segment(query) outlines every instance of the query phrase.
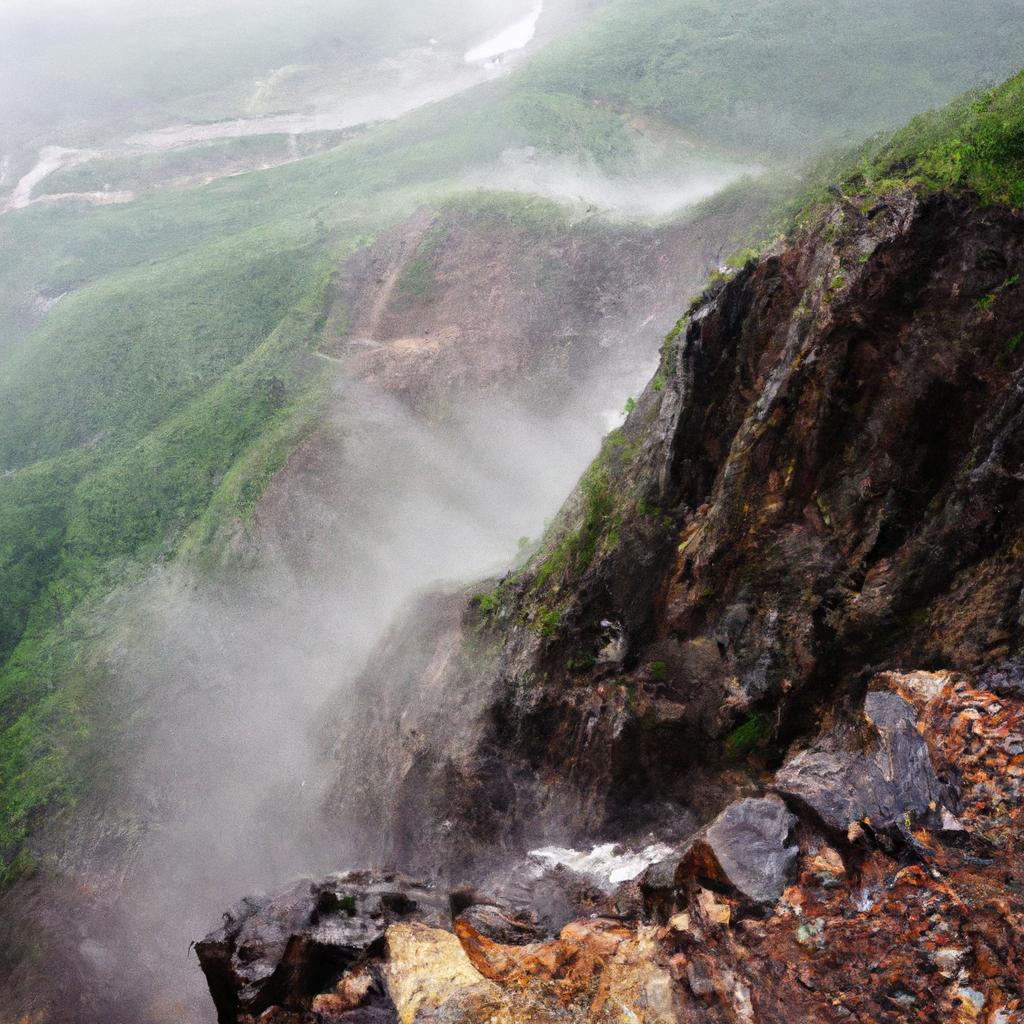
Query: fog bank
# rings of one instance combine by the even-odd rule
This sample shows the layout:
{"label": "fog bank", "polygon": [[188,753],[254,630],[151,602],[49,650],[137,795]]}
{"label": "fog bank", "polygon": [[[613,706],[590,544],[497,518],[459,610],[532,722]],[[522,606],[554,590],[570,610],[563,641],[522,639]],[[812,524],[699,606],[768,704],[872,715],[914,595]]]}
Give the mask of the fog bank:
{"label": "fog bank", "polygon": [[[112,936],[87,936],[89,957],[108,985],[125,990],[120,1001],[177,1007],[178,1020],[213,1022],[213,1012],[196,961],[185,956],[189,943],[216,925],[219,912],[247,892],[278,889],[295,876],[347,868],[345,822],[322,822],[318,804],[332,767],[322,761],[314,737],[328,700],[338,702],[390,622],[425,587],[458,585],[508,568],[524,536],[536,538],[596,451],[607,411],[590,398],[550,419],[540,419],[516,404],[465,403],[443,424],[430,424],[371,386],[341,383],[329,429],[296,456],[259,503],[254,528],[234,550],[249,568],[232,581],[211,582],[177,566],[155,570],[125,601],[110,661],[134,692],[136,728],[146,751],[131,780],[129,802],[147,822],[128,883],[117,904],[118,928]],[[145,967],[146,984],[135,993],[138,966]]]}

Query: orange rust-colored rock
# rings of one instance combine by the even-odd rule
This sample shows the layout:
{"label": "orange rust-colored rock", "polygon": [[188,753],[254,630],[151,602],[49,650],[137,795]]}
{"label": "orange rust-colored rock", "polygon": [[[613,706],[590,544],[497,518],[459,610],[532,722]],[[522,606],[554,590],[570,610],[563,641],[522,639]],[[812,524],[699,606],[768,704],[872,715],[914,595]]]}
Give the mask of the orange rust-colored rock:
{"label": "orange rust-colored rock", "polygon": [[[1024,1019],[1024,868],[1021,840],[1023,752],[1011,753],[1024,722],[1024,704],[975,689],[959,676],[921,706],[921,729],[940,775],[962,765],[959,777],[964,833],[910,828],[903,848],[887,850],[881,836],[864,851],[850,847],[843,856],[806,825],[801,832],[800,875],[768,920],[733,919],[727,927],[709,927],[698,945],[685,929],[666,929],[662,942],[672,959],[673,975],[704,1000],[713,1002],[706,1019],[736,1021],[747,1019],[713,984],[728,970],[749,987],[754,1018],[757,1022],[810,1021],[1019,1021]],[[880,676],[872,686],[900,685],[900,680]],[[696,898],[688,914],[701,914],[701,900]]]}
{"label": "orange rust-colored rock", "polygon": [[356,1008],[363,1002],[375,980],[373,974],[367,968],[354,972],[338,981],[333,992],[319,994],[312,1001],[311,1008],[313,1012],[322,1015],[339,1015]]}
{"label": "orange rust-colored rock", "polygon": [[622,942],[632,937],[633,932],[618,922],[600,919],[573,922],[563,928],[558,938],[547,942],[518,946],[492,942],[474,929],[464,917],[455,919],[453,927],[472,963],[483,976],[505,985],[524,984],[534,981],[557,981],[562,1002],[569,1002],[590,984],[593,977],[602,973],[607,961],[617,953]]}
{"label": "orange rust-colored rock", "polygon": [[514,1020],[641,1021],[659,1024],[675,1020],[677,994],[673,991],[668,960],[656,942],[661,930],[601,917],[577,920],[564,927],[557,938],[541,943],[518,946],[492,942],[474,929],[464,917],[455,920],[454,928],[470,960],[481,974],[503,986]]}

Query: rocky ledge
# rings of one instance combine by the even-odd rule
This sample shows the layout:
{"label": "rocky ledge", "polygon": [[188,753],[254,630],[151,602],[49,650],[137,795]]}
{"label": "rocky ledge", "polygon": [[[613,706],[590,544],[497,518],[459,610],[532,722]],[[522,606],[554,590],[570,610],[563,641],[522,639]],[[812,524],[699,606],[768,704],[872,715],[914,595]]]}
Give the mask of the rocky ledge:
{"label": "rocky ledge", "polygon": [[[377,874],[301,883],[276,899],[249,901],[197,947],[222,1021],[622,1022],[959,1021],[1024,1024],[1024,867],[1021,856],[1021,778],[1024,773],[1024,440],[1023,215],[1009,206],[982,208],[970,197],[902,192],[841,198],[798,238],[708,288],[666,340],[660,369],[526,564],[475,591],[427,599],[379,649],[335,730],[339,781],[325,813],[338,827],[339,858],[431,879],[430,885]],[[590,856],[553,845],[601,846]]]}
{"label": "rocky ledge", "polygon": [[[1024,669],[1010,665],[976,678],[950,672],[883,673],[872,679],[860,721],[827,730],[774,774],[762,794],[736,801],[672,854],[606,891],[569,868],[523,878],[521,867],[498,873],[489,890],[433,888],[404,879],[356,873],[317,883],[299,882],[272,900],[249,898],[196,948],[223,1024],[261,1020],[358,1024],[374,1022],[616,1022],[973,1021],[1007,1024],[1024,1021],[1024,839],[1021,788],[1024,777]],[[565,904],[579,915],[566,923],[544,917],[553,902],[552,873]]]}

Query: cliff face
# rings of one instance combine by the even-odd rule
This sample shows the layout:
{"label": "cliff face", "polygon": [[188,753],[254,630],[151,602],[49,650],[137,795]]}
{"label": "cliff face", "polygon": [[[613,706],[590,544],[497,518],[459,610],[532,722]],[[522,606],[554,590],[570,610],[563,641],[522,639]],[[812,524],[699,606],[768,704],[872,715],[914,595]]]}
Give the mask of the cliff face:
{"label": "cliff face", "polygon": [[[1024,252],[1019,212],[907,192],[842,198],[799,238],[708,289],[666,341],[659,372],[595,462],[530,562],[483,592],[426,599],[379,650],[336,745],[341,769],[332,809],[351,858],[431,879],[420,887],[398,876],[349,874],[243,906],[197,947],[223,1022],[274,1012],[282,1021],[649,1021],[1021,1021],[1023,992],[1024,868],[1020,839],[1024,766],[1024,668],[1019,661],[1024,523],[1022,292],[1016,283]],[[588,856],[544,844],[609,844]]]}
{"label": "cliff face", "polygon": [[789,743],[858,703],[871,672],[890,667],[981,669],[1017,651],[1021,634],[1022,448],[1021,330],[1024,294],[1015,281],[1024,259],[1020,214],[1003,208],[973,209],[968,201],[902,195],[842,199],[800,239],[712,287],[693,307],[665,346],[661,368],[620,432],[612,435],[532,563],[487,593],[448,604],[444,626],[417,624],[384,647],[363,682],[369,698],[345,730],[340,819],[373,840],[358,853],[409,868],[464,875],[499,848],[512,851],[558,839],[680,837],[780,762]]}

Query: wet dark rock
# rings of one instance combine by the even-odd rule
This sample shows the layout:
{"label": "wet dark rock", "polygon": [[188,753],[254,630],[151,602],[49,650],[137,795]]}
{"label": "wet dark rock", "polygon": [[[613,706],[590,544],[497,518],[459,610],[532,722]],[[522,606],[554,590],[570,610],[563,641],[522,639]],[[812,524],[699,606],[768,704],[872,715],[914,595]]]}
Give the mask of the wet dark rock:
{"label": "wet dark rock", "polygon": [[654,899],[660,900],[661,904],[671,903],[676,887],[676,874],[680,861],[680,854],[674,854],[649,866],[641,875],[638,881],[638,885],[649,900]]}
{"label": "wet dark rock", "polygon": [[[398,1024],[398,1012],[375,965],[361,972],[356,972],[343,978],[332,991],[315,997],[312,1004],[311,1013],[298,1015],[298,1020],[304,1024],[307,1019],[315,1024]],[[365,983],[361,983],[360,973],[365,974]]]}
{"label": "wet dark rock", "polygon": [[[312,1014],[274,1008],[263,1018],[285,1024],[376,1024],[380,1021],[485,1024],[501,1021],[587,1023],[607,1018],[694,1024],[789,1024],[793,1021],[856,1020],[878,1024],[914,1019],[922,1024],[980,1020],[977,1007],[1018,1007],[1024,912],[1021,773],[1024,755],[1007,752],[1003,739],[1024,734],[1024,705],[972,687],[975,680],[959,672],[879,673],[868,682],[867,717],[843,730],[836,724],[825,733],[836,753],[864,733],[868,746],[888,733],[901,737],[914,708],[918,733],[937,765],[961,764],[964,799],[962,841],[950,845],[943,829],[924,828],[912,816],[861,830],[875,840],[848,863],[810,816],[798,822],[778,797],[736,800],[677,854],[649,867],[639,882],[620,885],[609,902],[583,909],[556,933],[542,935],[526,916],[486,901],[471,885],[450,891],[451,930],[397,921],[390,928],[381,958],[362,961],[312,1004]],[[520,902],[542,903],[549,876],[527,861],[493,869],[492,889],[518,892]],[[633,914],[617,909],[627,889],[668,896],[651,921],[652,900],[641,900]],[[264,913],[266,903],[250,902],[238,914]],[[576,872],[563,872],[563,887]]]}
{"label": "wet dark rock", "polygon": [[797,820],[779,797],[742,799],[730,805],[711,823],[691,838],[679,852],[648,867],[637,881],[647,911],[664,918],[695,884],[729,892],[748,903],[766,907],[773,906],[793,880],[799,848],[792,840]]}
{"label": "wet dark rock", "polygon": [[481,891],[486,893],[489,901],[498,905],[510,916],[531,926],[541,935],[556,935],[569,922],[587,914],[607,896],[590,878],[564,865],[543,863],[529,857],[508,866],[504,866],[481,886]]}
{"label": "wet dark rock", "polygon": [[535,942],[544,937],[543,931],[527,921],[516,919],[498,907],[492,905],[482,904],[469,907],[457,916],[465,921],[479,934],[492,941],[508,945],[524,945],[528,943]]}
{"label": "wet dark rock", "polygon": [[[233,1024],[246,1016],[255,1018],[274,1007],[300,1016],[299,1021],[313,1020],[313,1003],[318,995],[327,994],[353,969],[382,953],[385,933],[390,923],[408,918],[436,925],[448,920],[446,898],[427,886],[394,876],[355,872],[317,883],[303,879],[273,898],[248,897],[224,916],[224,925],[194,946],[215,1003],[220,1024]],[[388,1011],[382,989],[370,986],[365,997],[375,1004],[368,1008],[370,1022]]]}
{"label": "wet dark rock", "polygon": [[868,693],[864,705],[862,729],[852,732],[844,729],[824,735],[813,747],[796,755],[777,774],[772,788],[788,800],[811,810],[832,833],[846,835],[851,824],[866,821],[879,830],[910,812],[924,818],[933,813],[943,793],[929,756],[928,747],[917,728],[918,718],[914,708],[898,694],[885,690]]}
{"label": "wet dark rock", "polygon": [[1006,662],[989,670],[982,676],[977,685],[978,689],[990,691],[1001,697],[1020,700],[1024,700],[1024,664],[1017,662]]}
{"label": "wet dark rock", "polygon": [[790,841],[797,819],[778,798],[748,798],[730,805],[711,824],[689,843],[678,864],[675,874],[676,884],[688,879],[729,887],[753,903],[771,906],[777,902],[788,885],[793,881],[799,848]]}
{"label": "wet dark rock", "polygon": [[[1023,290],[997,284],[1024,267],[1024,214],[1008,207],[979,208],[971,198],[895,191],[842,198],[793,244],[783,244],[709,289],[666,342],[659,371],[561,513],[532,561],[475,600],[467,593],[425,600],[374,656],[339,732],[339,772],[331,811],[366,842],[360,857],[465,883],[451,901],[456,936],[395,924],[394,947],[423,951],[385,976],[431,988],[434,950],[462,951],[490,983],[470,1021],[491,1021],[498,998],[545,1006],[508,1019],[598,1020],[626,959],[641,967],[626,987],[660,1003],[666,1020],[776,1023],[824,1019],[958,1019],[962,1012],[1018,1013],[1023,909],[1019,894],[1024,715],[1015,656],[1024,643],[1020,541],[1024,525]],[[613,894],[530,862],[527,851],[557,843],[621,842],[642,833],[680,850]],[[947,987],[921,966],[950,942],[972,951]],[[656,830],[671,820],[709,823],[691,841]],[[788,748],[800,750],[776,771],[770,798],[752,798],[752,779],[768,780]],[[903,675],[894,666],[939,667]]]}

